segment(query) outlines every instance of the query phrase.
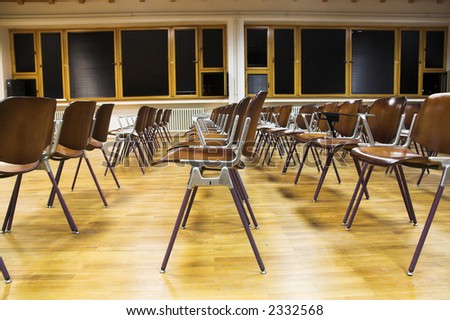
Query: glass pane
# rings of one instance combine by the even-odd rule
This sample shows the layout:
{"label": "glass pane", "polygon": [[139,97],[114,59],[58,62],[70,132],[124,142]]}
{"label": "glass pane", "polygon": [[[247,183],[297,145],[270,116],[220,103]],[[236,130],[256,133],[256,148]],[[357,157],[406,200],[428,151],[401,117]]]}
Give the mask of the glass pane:
{"label": "glass pane", "polygon": [[275,94],[294,94],[295,79],[294,72],[294,61],[295,57],[294,48],[294,29],[275,29],[274,34],[275,58],[274,56],[275,70]]}
{"label": "glass pane", "polygon": [[423,95],[432,95],[430,94],[445,92],[446,90],[446,84],[447,82],[446,73],[424,73],[423,76]]}
{"label": "glass pane", "polygon": [[123,87],[123,95],[127,97],[132,96],[164,96],[169,95],[168,51],[168,30],[140,30],[138,31],[122,31],[122,65]]}
{"label": "glass pane", "polygon": [[115,97],[115,91],[114,38],[113,31],[107,31],[103,32],[72,32],[68,34],[69,54],[70,90],[70,94],[72,98],[90,97]]}
{"label": "glass pane", "polygon": [[55,98],[63,98],[62,64],[61,53],[61,35],[58,33],[41,33],[42,73],[44,92],[44,96]]}
{"label": "glass pane", "polygon": [[247,67],[267,67],[267,29],[247,29]]}
{"label": "glass pane", "polygon": [[7,79],[6,82],[7,92],[7,96],[36,96],[37,94],[36,79]]}
{"label": "glass pane", "polygon": [[185,30],[176,30],[175,33],[176,66],[176,95],[196,95],[196,60],[195,37],[195,29],[189,29]]}
{"label": "glass pane", "polygon": [[426,54],[425,68],[443,68],[444,64],[444,57],[445,35],[445,31],[426,31],[426,45],[425,56]]}
{"label": "glass pane", "polygon": [[419,66],[420,31],[402,31],[401,36],[401,59],[400,82],[400,93],[405,94],[418,94]]}
{"label": "glass pane", "polygon": [[302,54],[301,65],[301,72],[302,94],[345,94],[346,72],[346,31],[341,29],[303,29],[301,32]]}
{"label": "glass pane", "polygon": [[204,29],[202,31],[203,45],[202,43],[203,55],[203,68],[223,68],[223,29]]}
{"label": "glass pane", "polygon": [[394,60],[395,32],[391,30],[352,30],[352,94],[393,94],[394,72]]}
{"label": "glass pane", "polygon": [[16,72],[34,72],[36,71],[35,67],[34,34],[30,33],[17,33],[13,35],[15,63]]}
{"label": "glass pane", "polygon": [[224,75],[221,71],[216,73],[203,73],[202,76],[202,95],[205,96],[223,96],[225,95],[224,90]]}
{"label": "glass pane", "polygon": [[255,94],[259,92],[260,91],[266,91],[268,90],[267,79],[267,75],[265,74],[249,74],[248,77],[247,81],[248,85],[248,94]]}

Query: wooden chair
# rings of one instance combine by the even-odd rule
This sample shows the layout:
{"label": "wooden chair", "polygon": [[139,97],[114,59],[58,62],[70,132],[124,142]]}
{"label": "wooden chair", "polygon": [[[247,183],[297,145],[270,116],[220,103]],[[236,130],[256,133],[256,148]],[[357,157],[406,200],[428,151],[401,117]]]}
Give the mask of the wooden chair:
{"label": "wooden chair", "polygon": [[[60,122],[57,122],[57,130],[50,155],[50,159],[54,160],[59,162],[58,169],[56,175],[56,183],[59,183],[65,162],[70,159],[84,158],[100,196],[105,207],[109,207],[107,201],[99,184],[91,164],[87,156],[86,149],[90,142],[92,134],[94,113],[96,109],[96,101],[73,101],[66,109],[64,113],[63,118]],[[48,203],[48,207],[52,207],[55,195],[55,187],[53,187],[49,196]]]}
{"label": "wooden chair", "polygon": [[[379,145],[381,144],[396,145],[400,139],[400,134],[403,123],[402,116],[406,99],[405,97],[393,97],[391,98],[382,98],[375,101],[370,108],[370,115],[363,113],[358,115],[358,120],[353,123],[349,120],[347,123],[337,122],[335,127],[336,132],[340,133],[341,137],[331,137],[314,139],[310,141],[310,145],[318,148],[322,148],[327,151],[327,158],[312,201],[316,202],[327,173],[329,167],[335,154],[341,151],[346,152],[359,145],[367,140],[370,145]],[[351,109],[347,109],[343,107],[340,111],[350,115],[356,116]],[[355,165],[358,175],[360,172],[359,162],[355,161]],[[360,122],[362,128],[357,128]],[[366,138],[362,140],[363,132]],[[345,117],[347,121],[352,118]],[[366,192],[367,199],[370,196]],[[359,133],[355,130],[361,130]],[[354,116],[353,120],[357,119]]]}
{"label": "wooden chair", "polygon": [[16,180],[4,221],[2,229],[3,232],[10,232],[12,225],[17,201],[23,174],[39,168],[45,169],[60,203],[69,225],[73,233],[77,234],[78,230],[64,199],[60,191],[48,161],[50,151],[49,147],[52,143],[54,114],[56,109],[56,100],[48,98],[24,97],[10,97],[0,102],[0,178],[6,178],[16,176]]}
{"label": "wooden chair", "polygon": [[[113,112],[114,104],[108,104],[102,104],[97,110],[95,116],[95,122],[91,138],[86,148],[87,151],[91,151],[97,149],[101,150],[105,161],[106,169],[107,170],[109,169],[117,187],[120,189],[120,185],[114,172],[113,168],[107,155],[104,149],[104,145],[107,140],[112,112]],[[83,157],[80,157],[76,171],[74,177],[71,189],[74,190],[75,185]]]}
{"label": "wooden chair", "polygon": [[418,113],[415,123],[412,129],[410,138],[426,148],[446,155],[447,156],[430,157],[426,155],[418,154],[408,148],[409,142],[404,146],[371,146],[354,148],[351,152],[352,157],[363,162],[362,170],[353,197],[343,221],[349,231],[351,227],[362,197],[362,193],[367,186],[372,171],[375,166],[387,167],[392,166],[394,170],[410,221],[416,225],[417,221],[402,166],[408,166],[418,168],[426,168],[442,170],[441,180],[436,192],[429,214],[408,270],[408,274],[412,275],[414,271],[442,195],[448,178],[450,163],[450,127],[447,122],[450,117],[450,93],[442,93],[429,96],[424,102]]}
{"label": "wooden chair", "polygon": [[[224,186],[228,187],[238,211],[242,223],[262,274],[265,273],[265,268],[257,247],[249,227],[249,220],[243,203],[246,193],[245,188],[239,175],[238,170],[243,168],[243,164],[240,159],[242,155],[252,156],[253,151],[255,133],[260,114],[267,92],[260,92],[253,98],[248,107],[248,114],[252,117],[246,117],[245,124],[239,142],[234,148],[224,147],[213,147],[177,148],[172,150],[158,161],[158,164],[167,162],[182,163],[188,164],[192,166],[190,176],[185,194],[161,267],[161,272],[164,273],[179,230],[181,226],[184,228],[197,190],[199,186]],[[214,177],[207,176],[203,176],[204,170],[212,170],[219,171],[219,175]],[[252,211],[250,211],[251,217],[256,228],[257,223]]]}
{"label": "wooden chair", "polygon": [[[303,142],[306,146],[294,183],[297,184],[308,155],[308,151],[312,148],[314,150],[323,146],[319,143],[314,143],[317,141],[325,141],[319,139],[325,139],[331,136],[334,137],[356,138],[358,124],[357,121],[357,114],[362,101],[363,100],[351,100],[340,104],[338,112],[326,112],[325,110],[320,115],[322,121],[327,121],[329,129],[327,133],[308,133],[296,135],[295,138],[298,141]],[[320,187],[326,175],[330,165],[333,165],[337,177],[338,183],[342,183],[333,158],[334,153],[330,154],[333,149],[327,149],[328,151],[325,165],[323,166],[321,178],[318,183]],[[334,122],[328,116],[328,114],[333,114],[339,120],[335,122],[334,127],[331,127]],[[316,191],[316,192],[313,198],[313,202],[317,201],[318,194],[321,188],[319,187]],[[317,160],[319,158],[316,152]],[[325,128],[321,128],[322,131]]]}

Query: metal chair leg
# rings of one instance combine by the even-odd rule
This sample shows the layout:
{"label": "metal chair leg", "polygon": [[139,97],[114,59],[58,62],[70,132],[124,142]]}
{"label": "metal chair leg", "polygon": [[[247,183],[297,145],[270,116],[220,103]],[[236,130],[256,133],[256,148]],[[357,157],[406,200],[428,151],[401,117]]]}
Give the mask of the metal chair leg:
{"label": "metal chair leg", "polygon": [[0,257],[0,271],[1,271],[5,281],[8,284],[12,282],[11,278],[9,274],[5,264],[1,256]]}

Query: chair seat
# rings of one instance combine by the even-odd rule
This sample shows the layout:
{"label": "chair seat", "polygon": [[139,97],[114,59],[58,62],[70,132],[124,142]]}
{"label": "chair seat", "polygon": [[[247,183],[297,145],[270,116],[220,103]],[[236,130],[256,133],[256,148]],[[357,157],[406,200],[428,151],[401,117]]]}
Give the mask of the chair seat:
{"label": "chair seat", "polygon": [[40,162],[40,161],[33,162],[28,164],[13,164],[2,162],[0,160],[0,177],[7,177],[15,175],[21,173],[25,173],[31,171],[35,169],[39,166]]}
{"label": "chair seat", "polygon": [[317,132],[319,133],[306,133],[294,134],[294,139],[299,142],[301,143],[305,143],[312,140],[312,139],[325,138],[327,137],[327,133],[321,132]]}
{"label": "chair seat", "polygon": [[296,129],[289,129],[282,132],[281,131],[281,135],[288,136],[286,135],[303,134],[307,132],[305,131],[307,130],[298,128]]}
{"label": "chair seat", "polygon": [[423,163],[424,165],[429,162],[426,157],[417,154],[411,151],[410,149],[402,147],[371,146],[367,147],[358,147],[351,150],[351,154],[353,157],[373,165],[388,166],[398,164],[410,164],[417,163],[415,164]]}
{"label": "chair seat", "polygon": [[85,148],[88,150],[101,149],[103,147],[103,143],[93,138],[91,138],[89,145]]}
{"label": "chair seat", "polygon": [[311,143],[315,146],[316,146],[328,149],[332,149],[340,147],[346,147],[357,146],[360,141],[359,139],[345,138],[319,138],[317,139],[311,140]]}
{"label": "chair seat", "polygon": [[58,145],[55,151],[51,156],[52,159],[57,160],[73,158],[78,158],[82,156],[84,151],[85,150],[74,150],[63,146],[59,144]]}

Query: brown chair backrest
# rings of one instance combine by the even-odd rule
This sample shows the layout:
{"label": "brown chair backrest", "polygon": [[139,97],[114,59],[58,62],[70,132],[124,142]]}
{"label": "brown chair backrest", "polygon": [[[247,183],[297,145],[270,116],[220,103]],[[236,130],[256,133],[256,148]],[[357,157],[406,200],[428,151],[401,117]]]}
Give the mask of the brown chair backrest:
{"label": "brown chair backrest", "polygon": [[146,106],[143,106],[139,108],[136,118],[135,123],[135,129],[134,127],[135,132],[136,132],[140,133],[144,131],[146,127],[148,115],[150,111],[150,107]]}
{"label": "brown chair backrest", "polygon": [[450,93],[438,93],[430,96],[424,101],[420,109],[411,133],[411,138],[427,149],[432,150],[439,153],[450,154],[450,127],[449,123],[450,115]]}
{"label": "brown chair backrest", "polygon": [[247,113],[248,106],[251,99],[250,97],[245,97],[239,101],[237,105],[235,115],[239,116],[236,131],[234,137],[234,143],[236,143],[239,139],[241,135],[245,121],[245,120]]}
{"label": "brown chair backrest", "polygon": [[281,127],[286,127],[289,120],[290,115],[292,110],[293,105],[285,105],[281,107],[281,108],[278,119],[278,123],[280,126]]}
{"label": "brown chair backrest", "polygon": [[147,115],[146,128],[151,128],[155,125],[155,121],[156,117],[157,109],[152,107],[149,107]]}
{"label": "brown chair backrest", "polygon": [[407,129],[410,129],[413,117],[414,117],[414,115],[418,113],[422,104],[421,102],[406,102],[404,111],[405,115],[404,127]]}
{"label": "brown chair backrest", "polygon": [[224,131],[228,133],[231,131],[231,128],[234,121],[234,117],[237,105],[237,103],[233,103],[233,104],[228,105],[226,113],[228,116],[227,121],[225,125]]}
{"label": "brown chair backrest", "polygon": [[[329,102],[324,104],[317,109],[317,112],[336,112],[338,107],[338,103],[336,102]],[[330,129],[326,120],[323,120],[324,117],[320,117],[317,123],[318,130],[322,132],[326,132]]]}
{"label": "brown chair backrest", "polygon": [[58,143],[67,148],[75,150],[84,150],[89,142],[96,105],[96,101],[73,101],[66,109],[64,113],[62,126]]}
{"label": "brown chair backrest", "polygon": [[304,119],[302,115],[303,114],[304,114],[307,122],[310,123],[312,115],[316,110],[318,105],[314,104],[305,104],[307,105],[302,105],[299,110],[299,114],[297,115],[296,122],[297,126],[302,129],[307,129],[307,127]]}
{"label": "brown chair backrest", "polygon": [[101,142],[106,142],[107,140],[110,122],[114,106],[111,102],[107,104],[102,104],[97,110],[95,114],[95,123],[92,135],[93,138]]}
{"label": "brown chair backrest", "polygon": [[248,132],[246,138],[243,149],[243,155],[247,157],[253,157],[256,132],[262,108],[265,100],[268,93],[264,91],[259,91],[253,98],[250,102],[247,110],[247,116],[245,117],[250,117],[251,120],[249,126]]}
{"label": "brown chair backrest", "polygon": [[53,123],[56,106],[56,99],[32,97],[9,97],[0,102],[0,161],[15,164],[29,164],[38,161],[41,157],[43,152],[51,142],[53,131]]}
{"label": "brown chair backrest", "polygon": [[164,109],[157,109],[155,120],[155,124],[159,125],[161,121],[163,110]]}
{"label": "brown chair backrest", "polygon": [[403,113],[406,101],[406,97],[394,97],[390,98],[381,98],[374,101],[370,108],[370,113],[374,116],[368,116],[367,119],[369,126],[371,132],[375,142],[384,143],[393,143],[396,136],[402,113]]}
{"label": "brown chair backrest", "polygon": [[[339,107],[339,114],[341,114],[338,121],[334,124],[334,128],[336,132],[342,136],[347,137],[352,136],[354,132],[357,121],[357,117],[358,111],[363,100],[352,100],[350,101],[346,101],[342,103]],[[349,115],[351,116],[344,116]]]}

